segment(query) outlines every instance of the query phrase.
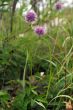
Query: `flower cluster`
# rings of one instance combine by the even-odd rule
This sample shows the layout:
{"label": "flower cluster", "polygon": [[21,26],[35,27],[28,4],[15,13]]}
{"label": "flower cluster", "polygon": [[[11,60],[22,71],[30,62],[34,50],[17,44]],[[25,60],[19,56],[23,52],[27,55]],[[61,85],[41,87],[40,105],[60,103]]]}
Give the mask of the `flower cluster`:
{"label": "flower cluster", "polygon": [[29,23],[34,23],[37,19],[37,15],[34,10],[29,10],[24,17],[25,17],[25,21]]}
{"label": "flower cluster", "polygon": [[[36,23],[37,19],[38,21],[38,16],[36,12],[32,9],[28,10],[24,16],[25,21],[30,24],[32,24]],[[47,30],[43,24],[43,26],[39,25],[37,27],[36,25],[34,29],[33,29],[36,34],[36,35],[41,36],[45,35],[47,33],[46,29]],[[61,10],[63,8],[63,4],[60,2],[56,2],[55,6],[54,4],[56,10]]]}
{"label": "flower cluster", "polygon": [[[35,11],[31,9],[31,10],[28,11],[24,16],[26,22],[32,24],[36,23],[38,17]],[[36,35],[41,36],[45,35],[46,34],[46,30],[45,26],[35,26],[34,31],[36,34]]]}
{"label": "flower cluster", "polygon": [[64,9],[63,8],[63,3],[59,2],[58,1],[55,5],[55,9],[58,10]]}
{"label": "flower cluster", "polygon": [[34,30],[34,31],[38,36],[42,36],[46,34],[47,31],[46,30],[45,26],[36,26]]}

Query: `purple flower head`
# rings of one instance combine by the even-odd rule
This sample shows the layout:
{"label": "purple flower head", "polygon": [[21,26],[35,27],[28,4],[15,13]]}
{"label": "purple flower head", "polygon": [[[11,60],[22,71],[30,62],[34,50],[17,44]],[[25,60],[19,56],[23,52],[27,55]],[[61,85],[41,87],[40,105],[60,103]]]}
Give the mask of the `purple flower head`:
{"label": "purple flower head", "polygon": [[63,7],[63,3],[59,2],[58,1],[55,5],[55,9],[57,10],[61,10]]}
{"label": "purple flower head", "polygon": [[38,36],[42,36],[46,34],[46,28],[43,26],[36,26],[34,30],[34,31]]}
{"label": "purple flower head", "polygon": [[26,22],[31,23],[35,22],[37,19],[37,15],[34,10],[30,10],[26,13],[25,18]]}

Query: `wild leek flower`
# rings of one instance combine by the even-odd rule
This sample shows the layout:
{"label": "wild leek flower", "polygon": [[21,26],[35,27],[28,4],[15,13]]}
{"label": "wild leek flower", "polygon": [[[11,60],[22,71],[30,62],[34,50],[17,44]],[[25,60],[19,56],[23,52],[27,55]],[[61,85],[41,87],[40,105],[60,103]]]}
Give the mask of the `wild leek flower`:
{"label": "wild leek flower", "polygon": [[42,36],[46,34],[47,31],[45,26],[36,26],[34,30],[34,31],[38,36]]}
{"label": "wild leek flower", "polygon": [[61,10],[63,7],[63,3],[59,2],[58,1],[55,5],[55,9],[57,10]]}
{"label": "wild leek flower", "polygon": [[35,11],[31,9],[31,10],[28,11],[24,17],[25,17],[25,21],[29,23],[33,23],[36,22],[37,18],[37,15]]}

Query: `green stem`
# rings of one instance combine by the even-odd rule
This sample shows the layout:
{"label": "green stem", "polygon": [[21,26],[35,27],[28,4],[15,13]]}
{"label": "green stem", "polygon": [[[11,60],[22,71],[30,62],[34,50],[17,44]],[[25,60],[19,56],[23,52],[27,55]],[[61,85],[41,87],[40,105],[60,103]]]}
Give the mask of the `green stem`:
{"label": "green stem", "polygon": [[26,63],[25,64],[23,76],[23,89],[25,89],[25,82],[26,70],[28,59],[28,50],[27,52]]}

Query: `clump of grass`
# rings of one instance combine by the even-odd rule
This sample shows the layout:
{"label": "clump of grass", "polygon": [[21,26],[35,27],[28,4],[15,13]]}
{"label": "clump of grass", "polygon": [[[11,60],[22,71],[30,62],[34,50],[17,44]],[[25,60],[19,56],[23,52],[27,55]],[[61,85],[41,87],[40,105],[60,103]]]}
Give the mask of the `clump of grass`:
{"label": "clump of grass", "polygon": [[[42,22],[40,21],[33,25],[33,27],[29,24],[28,26],[27,24],[24,20],[21,15],[21,9],[15,13],[14,19],[13,21],[12,32],[10,32],[10,17],[9,12],[3,14],[2,21],[2,25],[0,33],[0,82],[0,86],[1,90],[7,91],[9,95],[9,96],[4,95],[4,91],[0,93],[1,101],[1,108],[15,110],[15,109],[20,110],[24,110],[25,107],[25,110],[35,109],[40,110],[54,109],[58,110],[61,109],[65,109],[65,104],[69,99],[72,103],[73,101],[72,95],[73,87],[73,82],[72,84],[73,78],[73,24],[72,17],[73,19],[72,13],[72,9],[66,9],[59,13],[55,12],[51,12],[51,15],[48,17],[46,17],[49,21],[45,20],[45,17],[42,20]],[[45,23],[48,25],[47,34],[43,34],[45,35],[41,37],[39,37],[33,32],[33,29],[38,23]],[[55,23],[56,19],[55,19],[57,15],[58,20],[62,18],[64,18],[66,21],[64,25],[63,22],[58,25],[51,25],[52,19]],[[42,71],[43,75],[40,75]],[[10,85],[15,85],[13,86]],[[9,100],[10,102],[7,101]]]}

